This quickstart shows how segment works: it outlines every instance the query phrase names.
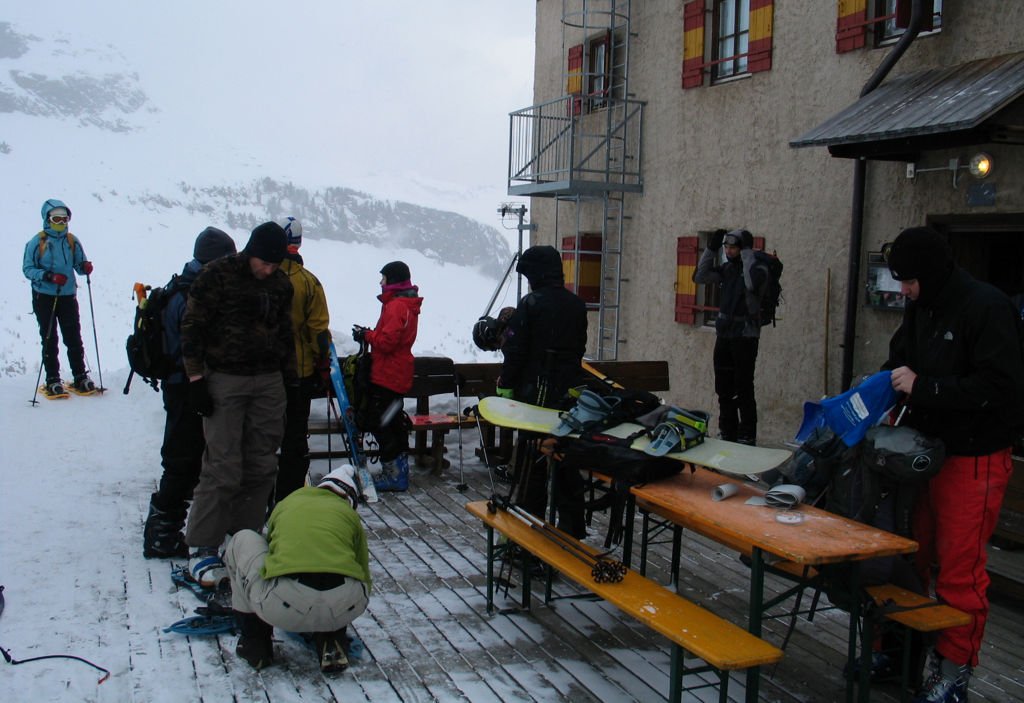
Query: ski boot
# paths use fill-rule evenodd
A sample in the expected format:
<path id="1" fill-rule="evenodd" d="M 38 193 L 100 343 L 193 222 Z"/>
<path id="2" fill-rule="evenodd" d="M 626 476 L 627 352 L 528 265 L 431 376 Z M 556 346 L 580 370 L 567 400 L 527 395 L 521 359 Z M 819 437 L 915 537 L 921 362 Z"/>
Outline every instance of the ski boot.
<path id="1" fill-rule="evenodd" d="M 45 385 L 40 388 L 47 397 L 52 399 L 59 398 L 67 398 L 68 394 L 63 385 L 61 380 L 59 378 L 55 379 L 47 379 Z"/>
<path id="2" fill-rule="evenodd" d="M 273 648 L 272 639 L 273 627 L 263 621 L 255 613 L 246 613 L 235 611 L 235 618 L 240 634 L 236 647 L 236 654 L 257 670 L 273 665 Z"/>
<path id="3" fill-rule="evenodd" d="M 377 491 L 403 492 L 407 490 L 409 485 L 409 466 L 407 454 L 403 453 L 391 461 L 382 461 L 382 471 L 380 476 L 374 479 L 374 485 Z"/>
<path id="4" fill-rule="evenodd" d="M 168 558 L 188 556 L 188 549 L 181 531 L 184 526 L 186 514 L 184 506 L 176 510 L 161 510 L 155 505 L 156 494 L 152 494 L 149 511 L 144 528 L 144 558 Z"/>
<path id="5" fill-rule="evenodd" d="M 940 658 L 936 652 L 934 656 L 938 659 L 937 664 L 933 662 L 931 675 L 917 695 L 913 699 L 912 703 L 965 703 L 968 699 L 968 685 L 973 669 L 968 665 L 958 665 L 946 659 Z"/>
<path id="6" fill-rule="evenodd" d="M 204 588 L 219 589 L 225 582 L 229 582 L 229 575 L 216 547 L 199 547 L 190 556 L 188 564 L 188 573 L 194 581 Z"/>
<path id="7" fill-rule="evenodd" d="M 346 653 L 348 642 L 345 627 L 333 632 L 319 632 L 313 633 L 313 640 L 322 673 L 340 673 L 349 667 L 349 661 Z"/>

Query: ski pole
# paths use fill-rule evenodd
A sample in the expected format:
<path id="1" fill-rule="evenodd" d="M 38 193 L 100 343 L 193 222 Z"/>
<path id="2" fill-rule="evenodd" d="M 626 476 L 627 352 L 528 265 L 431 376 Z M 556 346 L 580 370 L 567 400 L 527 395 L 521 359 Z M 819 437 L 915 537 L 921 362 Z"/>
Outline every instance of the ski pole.
<path id="1" fill-rule="evenodd" d="M 99 382 L 99 391 L 102 393 L 105 389 L 103 383 L 101 365 L 99 355 L 98 342 L 91 286 L 91 275 L 86 273 L 88 295 L 92 328 L 94 340 L 94 346 L 96 353 L 97 371 Z"/>
<path id="2" fill-rule="evenodd" d="M 461 412 L 462 414 L 460 388 L 461 384 L 457 377 L 455 386 L 457 403 L 456 407 L 459 414 L 458 418 L 459 424 L 458 431 L 460 483 L 455 487 L 459 492 L 463 492 L 467 490 L 468 486 L 465 481 L 463 455 L 462 425 Z"/>
<path id="3" fill-rule="evenodd" d="M 47 348 L 53 332 L 56 322 L 56 310 L 61 286 L 58 286 L 55 294 L 46 336 L 44 340 L 42 354 L 38 371 L 34 394 L 30 402 L 33 406 L 37 405 L 37 397 Z"/>

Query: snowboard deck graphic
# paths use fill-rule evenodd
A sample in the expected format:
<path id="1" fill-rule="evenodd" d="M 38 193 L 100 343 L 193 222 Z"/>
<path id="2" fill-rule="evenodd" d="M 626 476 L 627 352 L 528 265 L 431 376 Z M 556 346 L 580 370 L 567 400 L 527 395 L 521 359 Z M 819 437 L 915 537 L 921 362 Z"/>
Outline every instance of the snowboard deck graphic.
<path id="1" fill-rule="evenodd" d="M 756 474 L 775 468 L 792 456 L 789 450 L 753 446 L 707 437 L 702 443 L 687 450 L 668 453 L 666 457 L 738 476 Z M 493 396 L 482 399 L 479 404 L 479 412 L 484 419 L 497 426 L 548 434 L 560 423 L 560 411 Z M 603 434 L 621 438 L 625 438 L 644 429 L 640 424 L 625 423 L 602 430 Z M 631 449 L 642 451 L 650 445 L 650 439 L 646 434 L 633 441 Z M 569 436 L 578 436 L 577 432 Z"/>
<path id="2" fill-rule="evenodd" d="M 371 475 L 366 465 L 365 457 L 362 451 L 358 430 L 353 419 L 351 406 L 345 386 L 339 359 L 334 343 L 330 343 L 330 377 L 333 389 L 345 435 L 345 443 L 349 451 L 351 463 L 356 469 L 358 480 L 364 497 L 367 503 L 374 503 L 380 501 Z"/>

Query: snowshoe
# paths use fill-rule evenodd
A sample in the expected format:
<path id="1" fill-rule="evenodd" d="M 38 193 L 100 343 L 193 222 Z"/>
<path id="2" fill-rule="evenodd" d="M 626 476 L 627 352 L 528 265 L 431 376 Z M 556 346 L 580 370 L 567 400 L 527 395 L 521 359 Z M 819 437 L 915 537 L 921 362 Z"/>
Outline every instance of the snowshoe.
<path id="1" fill-rule="evenodd" d="M 224 581 L 216 588 L 209 588 L 201 586 L 191 575 L 187 565 L 172 565 L 171 576 L 172 581 L 176 586 L 186 588 L 201 601 L 207 605 L 214 603 L 230 607 L 231 594 L 230 581 Z"/>
<path id="2" fill-rule="evenodd" d="M 65 388 L 72 393 L 82 396 L 90 396 L 99 394 L 100 390 L 88 376 L 83 376 L 70 383 L 64 381 Z"/>
<path id="3" fill-rule="evenodd" d="M 65 399 L 69 398 L 69 395 L 60 381 L 51 381 L 39 387 L 39 390 L 45 398 L 52 400 L 59 399 Z"/>
<path id="4" fill-rule="evenodd" d="M 232 634 L 236 631 L 234 614 L 230 608 L 211 602 L 208 606 L 195 608 L 196 615 L 184 618 L 163 629 L 164 633 L 172 632 L 189 636 L 193 636 L 225 634 Z"/>

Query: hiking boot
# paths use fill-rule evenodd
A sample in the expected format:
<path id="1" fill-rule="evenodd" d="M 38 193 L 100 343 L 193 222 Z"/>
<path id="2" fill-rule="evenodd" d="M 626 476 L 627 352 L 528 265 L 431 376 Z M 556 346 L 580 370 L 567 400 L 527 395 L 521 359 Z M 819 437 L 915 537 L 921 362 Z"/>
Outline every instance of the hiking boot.
<path id="1" fill-rule="evenodd" d="M 55 380 L 53 381 L 47 381 L 44 392 L 50 396 L 57 396 L 65 394 L 65 390 L 61 381 L 59 380 Z"/>
<path id="2" fill-rule="evenodd" d="M 89 393 L 97 390 L 95 385 L 86 373 L 76 377 L 72 385 L 74 389 L 81 393 Z"/>
<path id="3" fill-rule="evenodd" d="M 188 556 L 189 550 L 181 531 L 184 525 L 186 515 L 184 507 L 174 511 L 165 511 L 158 509 L 152 499 L 144 528 L 144 558 L 161 558 L 184 557 Z"/>
<path id="4" fill-rule="evenodd" d="M 409 470 L 408 455 L 402 452 L 395 460 L 382 462 L 382 472 L 379 478 L 374 478 L 374 485 L 377 491 L 403 492 L 407 490 L 409 485 Z"/>
<path id="5" fill-rule="evenodd" d="M 239 639 L 236 645 L 236 654 L 257 670 L 273 665 L 273 648 L 272 639 L 273 627 L 263 621 L 255 613 L 244 613 L 235 611 L 235 620 L 240 633 Z"/>
<path id="6" fill-rule="evenodd" d="M 319 632 L 313 633 L 313 640 L 322 673 L 336 673 L 341 672 L 348 668 L 349 664 L 346 652 L 348 640 L 345 628 L 332 632 Z"/>
<path id="7" fill-rule="evenodd" d="M 972 670 L 969 665 L 958 665 L 946 659 L 941 659 L 922 688 L 911 703 L 965 703 L 968 699 L 968 685 Z"/>
<path id="8" fill-rule="evenodd" d="M 225 582 L 229 582 L 229 577 L 224 564 L 215 547 L 199 547 L 190 556 L 188 564 L 188 572 L 192 579 L 202 587 L 214 589 L 221 587 Z"/>

